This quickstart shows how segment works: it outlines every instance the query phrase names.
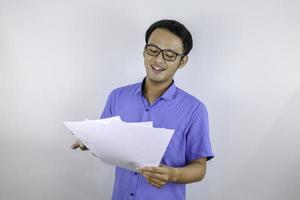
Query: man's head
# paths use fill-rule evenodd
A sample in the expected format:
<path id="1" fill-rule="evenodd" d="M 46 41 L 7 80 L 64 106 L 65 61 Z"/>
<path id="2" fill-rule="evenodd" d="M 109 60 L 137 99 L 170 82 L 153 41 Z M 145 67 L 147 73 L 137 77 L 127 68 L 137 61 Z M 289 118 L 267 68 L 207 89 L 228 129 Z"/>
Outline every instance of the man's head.
<path id="1" fill-rule="evenodd" d="M 193 43 L 192 36 L 188 29 L 182 24 L 181 23 L 174 20 L 168 20 L 164 19 L 156 22 L 151 25 L 146 32 L 145 37 L 145 42 L 148 43 L 148 41 L 153 31 L 158 28 L 165 29 L 169 31 L 177 36 L 181 39 L 184 51 L 183 53 L 184 55 L 188 55 L 193 46 Z"/>
<path id="2" fill-rule="evenodd" d="M 146 44 L 144 50 L 144 62 L 147 74 L 147 80 L 158 83 L 167 82 L 171 82 L 175 73 L 176 73 L 177 69 L 182 68 L 186 63 L 188 59 L 187 55 L 193 47 L 192 37 L 189 31 L 185 27 L 185 26 L 178 22 L 173 20 L 161 20 L 151 25 L 146 32 L 145 37 Z"/>

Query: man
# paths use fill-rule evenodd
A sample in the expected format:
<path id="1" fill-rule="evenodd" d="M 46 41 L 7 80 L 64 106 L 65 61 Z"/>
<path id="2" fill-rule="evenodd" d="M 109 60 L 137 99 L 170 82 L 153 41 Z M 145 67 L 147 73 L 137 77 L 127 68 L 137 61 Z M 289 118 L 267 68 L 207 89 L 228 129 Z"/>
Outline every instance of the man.
<path id="1" fill-rule="evenodd" d="M 205 176 L 207 159 L 208 160 L 214 157 L 211 148 L 208 130 L 208 117 L 205 105 L 200 101 L 191 95 L 176 87 L 173 78 L 177 70 L 183 68 L 188 60 L 187 56 L 192 48 L 192 36 L 185 26 L 178 22 L 173 20 L 161 20 L 151 25 L 147 31 L 145 37 L 146 44 L 143 53 L 146 76 L 142 82 L 118 88 L 112 91 L 109 97 L 103 112 L 100 118 L 105 118 L 119 115 L 123 121 L 130 122 L 134 122 L 153 121 L 155 127 L 166 128 L 175 130 L 159 167 L 149 166 L 141 168 L 138 173 L 122 168 L 116 167 L 115 180 L 112 200 L 119 200 L 131 199 L 140 200 L 184 200 L 186 195 L 185 188 L 185 184 L 202 180 Z M 78 141 L 72 145 L 73 150 L 79 147 L 84 150 L 86 148 Z"/>

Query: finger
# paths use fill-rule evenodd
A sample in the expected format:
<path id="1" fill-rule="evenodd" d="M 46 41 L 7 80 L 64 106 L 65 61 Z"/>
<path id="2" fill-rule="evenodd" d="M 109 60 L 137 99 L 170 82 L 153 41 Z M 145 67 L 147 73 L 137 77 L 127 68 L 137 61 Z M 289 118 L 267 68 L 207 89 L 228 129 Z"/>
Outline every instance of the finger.
<path id="1" fill-rule="evenodd" d="M 80 147 L 81 150 L 83 151 L 88 150 L 85 146 L 84 147 Z"/>
<path id="2" fill-rule="evenodd" d="M 81 143 L 80 142 L 79 148 L 80 146 L 80 149 L 84 151 L 85 150 L 87 150 L 86 146 Z"/>
<path id="3" fill-rule="evenodd" d="M 79 143 L 76 142 L 70 146 L 72 147 L 70 148 L 75 149 L 79 147 Z"/>
<path id="4" fill-rule="evenodd" d="M 165 175 L 157 173 L 153 173 L 145 171 L 145 172 L 142 173 L 143 175 L 149 178 L 153 178 L 158 179 L 164 181 L 166 181 L 167 180 L 165 176 Z"/>
<path id="5" fill-rule="evenodd" d="M 80 140 L 78 138 L 71 146 L 72 149 L 74 149 L 78 148 L 80 144 Z"/>
<path id="6" fill-rule="evenodd" d="M 157 170 L 156 167 L 146 166 L 144 167 L 142 167 L 141 170 L 144 171 L 155 172 Z"/>
<path id="7" fill-rule="evenodd" d="M 167 182 L 157 179 L 153 178 L 149 178 L 149 181 L 153 183 L 160 184 L 158 185 L 163 185 Z"/>
<path id="8" fill-rule="evenodd" d="M 161 181 L 157 179 L 149 178 L 148 182 L 153 185 L 160 188 L 161 187 L 165 185 L 165 182 Z"/>
<path id="9" fill-rule="evenodd" d="M 152 173 L 165 174 L 167 169 L 168 168 L 162 167 L 143 167 L 142 170 L 142 172 L 148 172 Z"/>
<path id="10" fill-rule="evenodd" d="M 152 183 L 148 183 L 156 187 L 156 188 L 160 188 L 158 189 L 162 188 L 162 185 L 161 185 L 154 183 L 150 182 Z"/>
<path id="11" fill-rule="evenodd" d="M 157 179 L 153 177 L 149 177 L 149 176 L 143 174 L 143 175 L 148 182 L 149 183 L 151 184 L 152 183 L 163 185 L 167 183 L 166 182 L 165 180 Z"/>

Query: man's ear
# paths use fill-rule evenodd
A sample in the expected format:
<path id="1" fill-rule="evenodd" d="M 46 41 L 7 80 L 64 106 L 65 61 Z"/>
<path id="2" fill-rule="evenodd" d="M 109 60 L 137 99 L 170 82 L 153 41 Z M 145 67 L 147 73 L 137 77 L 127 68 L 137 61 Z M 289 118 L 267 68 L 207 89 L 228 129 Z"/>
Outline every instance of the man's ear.
<path id="1" fill-rule="evenodd" d="M 183 68 L 184 67 L 188 60 L 188 56 L 185 56 L 181 58 L 178 68 Z"/>

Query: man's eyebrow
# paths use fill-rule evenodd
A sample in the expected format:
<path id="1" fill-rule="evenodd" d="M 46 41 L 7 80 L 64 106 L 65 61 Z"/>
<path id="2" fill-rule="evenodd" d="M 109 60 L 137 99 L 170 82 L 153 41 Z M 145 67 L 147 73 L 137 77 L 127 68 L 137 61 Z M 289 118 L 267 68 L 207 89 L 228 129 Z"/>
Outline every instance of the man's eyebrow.
<path id="1" fill-rule="evenodd" d="M 151 43 L 149 43 L 147 44 L 152 45 L 159 48 L 163 50 L 167 50 L 172 52 L 174 53 L 181 54 L 176 52 L 178 51 L 171 49 L 163 49 L 158 46 L 158 45 Z"/>

